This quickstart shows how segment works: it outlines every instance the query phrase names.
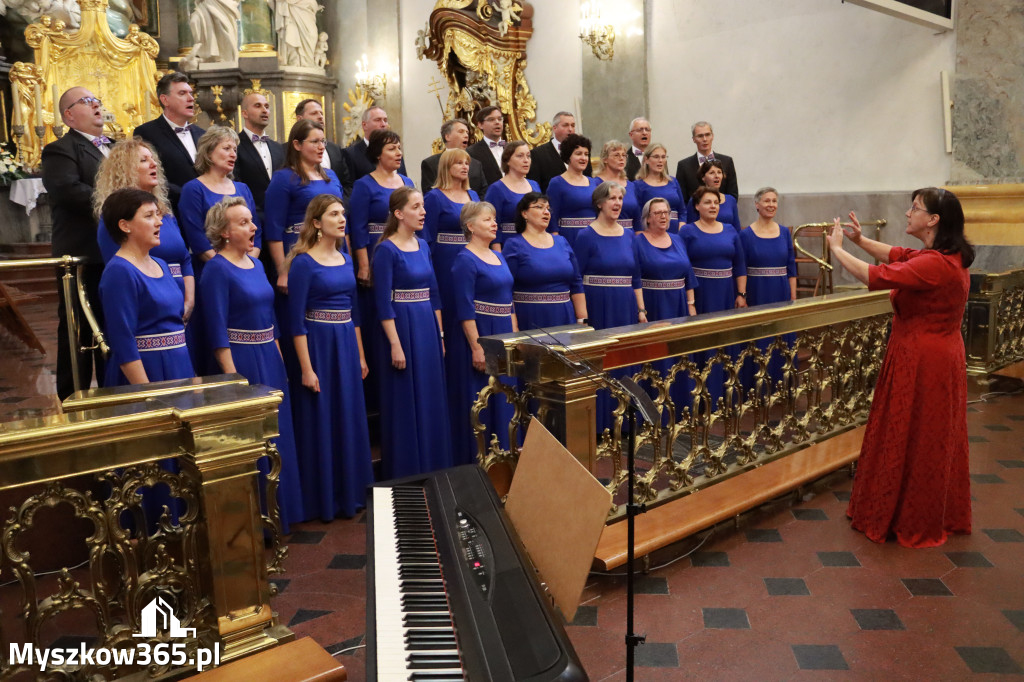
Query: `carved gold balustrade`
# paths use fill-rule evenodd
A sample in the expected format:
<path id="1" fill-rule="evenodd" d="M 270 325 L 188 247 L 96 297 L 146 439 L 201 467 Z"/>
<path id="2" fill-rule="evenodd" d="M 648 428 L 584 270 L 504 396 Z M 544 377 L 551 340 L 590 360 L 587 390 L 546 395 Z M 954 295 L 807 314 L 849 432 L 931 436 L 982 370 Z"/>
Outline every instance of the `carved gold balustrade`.
<path id="1" fill-rule="evenodd" d="M 623 499 L 626 474 L 622 441 L 625 406 L 620 400 L 612 428 L 599 435 L 596 430 L 596 382 L 580 369 L 585 363 L 598 370 L 626 373 L 649 389 L 663 420 L 641 428 L 636 491 L 638 502 L 659 503 L 688 494 L 865 422 L 885 348 L 891 309 L 887 292 L 866 293 L 862 290 L 715 314 L 596 331 L 582 326 L 481 338 L 492 378 L 473 408 L 481 464 L 487 468 L 502 464 L 514 467 L 524 424 L 531 410 L 593 474 L 605 480 L 618 501 Z M 516 405 L 507 451 L 480 423 L 478 415 L 499 391 Z M 712 403 L 708 377 L 717 365 L 725 373 L 724 396 Z M 523 390 L 498 382 L 498 374 L 518 378 Z M 557 360 L 551 349 L 562 352 L 576 367 Z M 696 361 L 693 354 L 711 350 L 708 361 Z M 610 519 L 625 513 L 621 504 L 610 512 Z M 776 380 L 772 381 L 769 363 L 775 368 Z"/>
<path id="2" fill-rule="evenodd" d="M 967 357 L 968 373 L 977 376 L 984 376 L 1015 363 L 1024 362 L 1024 268 L 998 273 L 971 272 L 971 287 L 964 318 L 963 330 Z"/>
<path id="3" fill-rule="evenodd" d="M 271 612 L 269 575 L 280 571 L 288 549 L 282 545 L 276 496 L 280 457 L 270 441 L 276 434 L 281 392 L 261 386 L 249 386 L 239 374 L 82 392 L 64 402 L 65 414 L 0 424 L 0 493 L 10 506 L 2 524 L 1 602 L 17 610 L 0 616 L 4 654 L 0 679 L 15 675 L 28 667 L 7 658 L 8 642 L 50 647 L 56 635 L 73 633 L 93 638 L 93 647 L 120 649 L 168 641 L 168 633 L 158 632 L 155 638 L 139 638 L 141 610 L 158 595 L 172 606 L 183 627 L 198 629 L 186 645 L 193 658 L 197 647 L 220 647 L 222 663 L 293 639 Z M 47 671 L 46 679 L 177 678 L 188 669 L 167 664 L 132 668 L 114 665 L 59 666 Z M 55 579 L 37 575 L 51 547 L 81 548 L 80 567 L 57 562 Z M 257 461 L 269 459 L 265 490 L 261 490 Z M 153 500 L 162 500 L 162 512 L 154 512 Z M 270 501 L 261 512 L 261 499 Z"/>

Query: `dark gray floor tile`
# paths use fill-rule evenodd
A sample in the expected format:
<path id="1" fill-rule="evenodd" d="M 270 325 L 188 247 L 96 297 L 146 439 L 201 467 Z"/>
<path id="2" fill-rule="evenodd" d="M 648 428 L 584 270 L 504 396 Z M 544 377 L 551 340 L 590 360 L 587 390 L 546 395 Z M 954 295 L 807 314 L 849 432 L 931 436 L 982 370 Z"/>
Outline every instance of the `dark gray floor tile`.
<path id="1" fill-rule="evenodd" d="M 288 627 L 293 627 L 299 624 L 333 613 L 333 611 L 308 609 L 299 609 L 289 622 Z"/>
<path id="2" fill-rule="evenodd" d="M 1024 534 L 1015 529 L 983 529 L 983 531 L 991 539 L 996 542 L 1024 542 Z"/>
<path id="3" fill-rule="evenodd" d="M 995 484 L 1004 483 L 1007 481 L 996 474 L 970 474 L 971 482 L 977 484 Z"/>
<path id="4" fill-rule="evenodd" d="M 277 594 L 282 594 L 286 589 L 290 583 L 290 579 L 279 578 L 275 578 L 270 580 L 271 584 L 275 585 L 277 589 Z"/>
<path id="5" fill-rule="evenodd" d="M 829 552 L 818 552 L 817 555 L 823 566 L 830 567 L 858 567 L 862 565 L 852 552 L 842 551 L 831 551 Z"/>
<path id="6" fill-rule="evenodd" d="M 1024 468 L 1024 460 L 997 460 L 999 464 L 1005 468 L 1011 469 L 1016 468 Z"/>
<path id="7" fill-rule="evenodd" d="M 851 491 L 834 491 L 834 495 L 838 501 L 844 502 L 848 502 L 851 497 Z"/>
<path id="8" fill-rule="evenodd" d="M 355 570 L 364 568 L 366 564 L 366 555 L 336 554 L 330 562 L 327 568 L 334 569 L 340 569 Z"/>
<path id="9" fill-rule="evenodd" d="M 946 552 L 945 554 L 955 566 L 964 568 L 973 567 L 992 567 L 993 565 L 981 552 Z"/>
<path id="10" fill-rule="evenodd" d="M 1011 427 L 1006 426 L 1005 424 L 988 424 L 984 425 L 984 428 L 990 431 L 997 432 L 1003 432 L 1012 431 Z"/>
<path id="11" fill-rule="evenodd" d="M 798 508 L 791 510 L 792 514 L 797 520 L 806 521 L 828 521 L 828 516 L 824 510 L 811 508 Z"/>
<path id="12" fill-rule="evenodd" d="M 310 531 L 300 530 L 294 532 L 287 537 L 287 544 L 319 544 L 326 535 L 326 531 Z"/>
<path id="13" fill-rule="evenodd" d="M 1024 632 L 1024 610 L 1003 610 L 1002 613 L 1020 632 Z"/>
<path id="14" fill-rule="evenodd" d="M 359 635 L 348 640 L 326 647 L 326 651 L 332 655 L 337 655 L 338 652 L 345 651 L 354 647 L 358 646 L 363 643 L 364 635 Z M 341 655 L 354 655 L 356 651 L 351 651 L 346 654 Z"/>
<path id="15" fill-rule="evenodd" d="M 851 613 L 857 622 L 861 630 L 904 630 L 905 627 L 894 610 L 886 609 L 851 609 Z"/>
<path id="16" fill-rule="evenodd" d="M 646 642 L 639 645 L 636 650 L 635 663 L 637 667 L 675 668 L 679 666 L 678 652 L 676 643 L 656 643 Z"/>
<path id="17" fill-rule="evenodd" d="M 838 646 L 834 645 L 791 645 L 800 670 L 847 670 L 850 669 Z"/>
<path id="18" fill-rule="evenodd" d="M 811 595 L 804 580 L 800 578 L 763 578 L 764 582 L 769 595 L 774 596 L 806 596 Z"/>
<path id="19" fill-rule="evenodd" d="M 636 594 L 658 594 L 665 595 L 669 594 L 668 581 L 666 577 L 647 575 L 649 576 L 637 576 L 634 587 Z"/>
<path id="20" fill-rule="evenodd" d="M 748 542 L 782 542 L 783 540 L 780 533 L 777 529 L 749 529 L 744 533 Z"/>
<path id="21" fill-rule="evenodd" d="M 598 623 L 598 607 L 591 605 L 584 605 L 578 607 L 574 618 L 570 625 L 592 627 L 596 627 Z"/>
<path id="22" fill-rule="evenodd" d="M 749 619 L 745 610 L 737 608 L 703 608 L 703 613 L 704 627 L 711 629 L 750 629 Z"/>
<path id="23" fill-rule="evenodd" d="M 714 551 L 712 552 L 696 552 L 691 557 L 691 562 L 694 567 L 726 567 L 730 566 L 728 555 L 726 552 Z"/>
<path id="24" fill-rule="evenodd" d="M 955 647 L 957 652 L 973 673 L 988 673 L 1019 674 L 1024 673 L 1024 669 L 1001 647 Z"/>
<path id="25" fill-rule="evenodd" d="M 988 439 L 981 436 L 970 435 L 968 439 L 970 443 L 988 443 L 989 441 Z"/>
<path id="26" fill-rule="evenodd" d="M 947 586 L 940 579 L 926 578 L 919 578 L 915 579 L 900 579 L 908 590 L 913 596 L 954 596 Z"/>

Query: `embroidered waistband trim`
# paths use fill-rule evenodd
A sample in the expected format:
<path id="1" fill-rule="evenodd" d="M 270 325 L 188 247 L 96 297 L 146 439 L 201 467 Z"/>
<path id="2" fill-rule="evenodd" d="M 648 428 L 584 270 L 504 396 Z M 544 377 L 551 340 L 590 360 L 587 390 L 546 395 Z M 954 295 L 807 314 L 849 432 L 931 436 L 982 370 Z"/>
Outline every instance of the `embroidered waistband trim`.
<path id="1" fill-rule="evenodd" d="M 718 269 L 693 268 L 694 274 L 698 277 L 714 279 L 727 279 L 733 277 L 733 272 L 732 268 Z"/>
<path id="2" fill-rule="evenodd" d="M 632 277 L 628 276 L 587 275 L 583 279 L 584 284 L 592 286 L 619 287 L 632 287 Z"/>
<path id="3" fill-rule="evenodd" d="M 430 291 L 427 287 L 423 289 L 405 290 L 392 290 L 392 302 L 411 302 L 428 301 L 430 298 Z"/>
<path id="4" fill-rule="evenodd" d="M 352 321 L 352 317 L 351 310 L 347 309 L 340 310 L 322 309 L 311 309 L 306 311 L 305 318 L 307 321 L 311 321 L 329 323 L 347 323 Z"/>
<path id="5" fill-rule="evenodd" d="M 140 351 L 154 351 L 163 350 L 185 346 L 185 333 L 183 327 L 181 330 L 165 333 L 148 335 L 136 336 L 137 349 Z"/>
<path id="6" fill-rule="evenodd" d="M 561 292 L 513 292 L 513 301 L 516 303 L 533 303 L 562 304 L 570 301 L 570 291 L 563 291 Z"/>
<path id="7" fill-rule="evenodd" d="M 685 279 L 680 279 L 664 280 L 642 279 L 641 282 L 644 289 L 660 290 L 685 289 Z"/>
<path id="8" fill-rule="evenodd" d="M 234 343 L 254 345 L 268 343 L 274 341 L 274 326 L 263 330 L 253 330 L 227 329 L 229 343 Z"/>

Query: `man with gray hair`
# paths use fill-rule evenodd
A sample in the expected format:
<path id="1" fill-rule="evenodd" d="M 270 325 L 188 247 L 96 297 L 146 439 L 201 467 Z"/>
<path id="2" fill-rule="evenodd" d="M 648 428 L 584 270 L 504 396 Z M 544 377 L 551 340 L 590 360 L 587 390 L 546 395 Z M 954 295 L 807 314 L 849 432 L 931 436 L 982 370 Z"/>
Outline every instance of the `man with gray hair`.
<path id="1" fill-rule="evenodd" d="M 676 176 L 684 195 L 684 199 L 688 200 L 700 184 L 698 173 L 701 165 L 707 160 L 717 160 L 721 162 L 725 173 L 725 178 L 721 187 L 722 191 L 738 199 L 738 187 L 734 163 L 731 157 L 712 151 L 712 145 L 714 136 L 711 124 L 706 121 L 697 121 L 691 128 L 692 138 L 697 148 L 697 153 L 678 162 Z"/>
<path id="2" fill-rule="evenodd" d="M 439 130 L 446 149 L 467 149 L 470 137 L 470 129 L 469 124 L 465 119 L 457 118 L 445 122 Z M 438 166 L 441 153 L 437 153 L 425 158 L 421 163 L 421 183 L 420 188 L 423 193 L 428 192 L 433 186 L 437 176 Z M 470 189 L 474 190 L 482 198 L 487 188 L 487 184 L 482 165 L 478 160 L 471 157 L 469 175 Z"/>
<path id="3" fill-rule="evenodd" d="M 548 142 L 534 148 L 531 152 L 531 166 L 528 177 L 538 183 L 542 192 L 546 192 L 549 181 L 554 177 L 560 175 L 565 172 L 566 166 L 561 159 L 560 152 L 560 146 L 567 136 L 576 132 L 575 116 L 571 112 L 560 111 L 552 118 L 552 139 Z M 584 173 L 587 177 L 592 175 L 592 169 L 589 161 Z"/>
<path id="4" fill-rule="evenodd" d="M 625 170 L 627 177 L 630 181 L 634 180 L 642 165 L 642 156 L 652 138 L 652 132 L 651 125 L 647 119 L 642 117 L 638 117 L 631 120 L 629 134 L 631 141 L 632 147 L 628 155 Z"/>
<path id="5" fill-rule="evenodd" d="M 353 183 L 374 170 L 375 166 L 366 155 L 369 136 L 375 130 L 389 129 L 388 117 L 387 113 L 382 107 L 374 105 L 365 110 L 361 119 L 361 124 L 363 136 L 344 149 L 343 156 L 349 171 L 349 175 Z M 399 170 L 400 175 L 408 175 L 403 158 Z"/>

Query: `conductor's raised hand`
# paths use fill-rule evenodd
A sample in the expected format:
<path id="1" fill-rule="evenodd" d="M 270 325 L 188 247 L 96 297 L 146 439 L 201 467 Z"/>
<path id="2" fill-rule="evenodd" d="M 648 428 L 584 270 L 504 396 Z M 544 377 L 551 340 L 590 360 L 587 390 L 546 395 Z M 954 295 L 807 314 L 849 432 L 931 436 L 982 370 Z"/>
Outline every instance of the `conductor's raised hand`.
<path id="1" fill-rule="evenodd" d="M 846 236 L 855 244 L 859 244 L 862 236 L 862 228 L 854 211 L 850 211 L 848 215 L 850 222 L 843 225 Z"/>

